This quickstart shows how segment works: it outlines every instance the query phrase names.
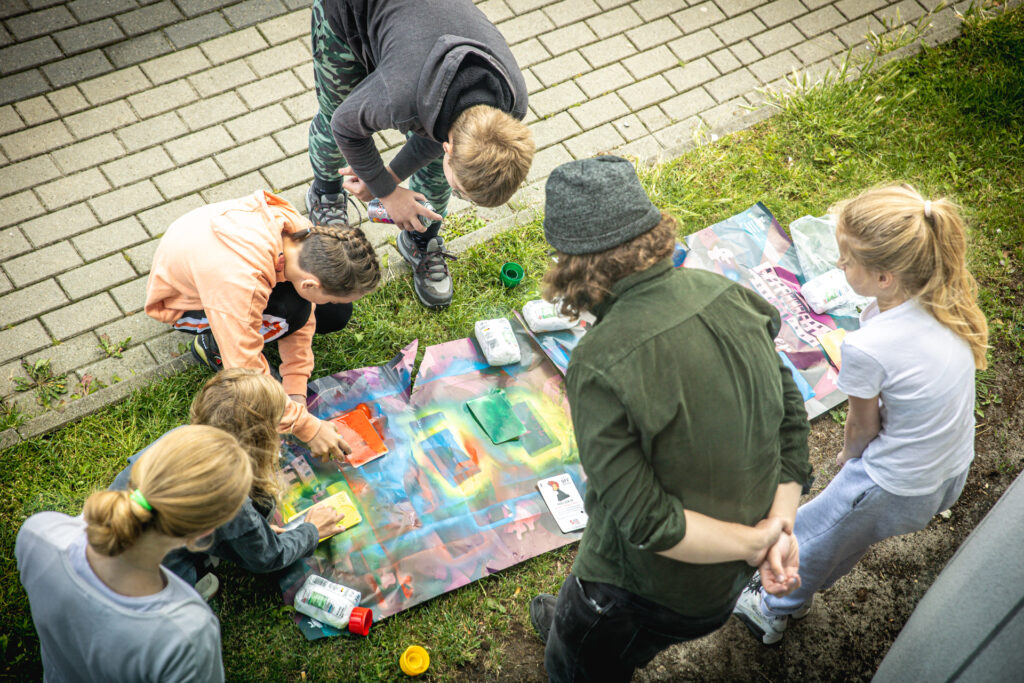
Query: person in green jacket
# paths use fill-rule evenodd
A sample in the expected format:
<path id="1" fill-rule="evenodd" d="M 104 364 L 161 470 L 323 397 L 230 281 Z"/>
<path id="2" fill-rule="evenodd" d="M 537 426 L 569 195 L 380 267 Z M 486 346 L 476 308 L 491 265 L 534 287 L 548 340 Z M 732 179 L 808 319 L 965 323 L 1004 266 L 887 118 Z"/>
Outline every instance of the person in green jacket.
<path id="1" fill-rule="evenodd" d="M 557 261 L 545 275 L 545 297 L 560 301 L 563 315 L 591 314 L 597 320 L 572 353 L 565 380 L 582 465 L 587 477 L 585 505 L 589 518 L 574 564 L 558 595 L 537 595 L 530 604 L 531 622 L 546 644 L 545 663 L 551 681 L 625 680 L 668 645 L 704 636 L 723 625 L 757 566 L 766 589 L 783 595 L 799 585 L 797 551 L 792 529 L 801 490 L 809 483 L 808 422 L 801 394 L 773 344 L 781 324 L 778 311 L 753 291 L 712 272 L 672 267 L 677 225 L 650 202 L 630 162 L 611 155 L 565 163 L 553 171 L 546 185 L 545 238 L 557 251 Z"/>

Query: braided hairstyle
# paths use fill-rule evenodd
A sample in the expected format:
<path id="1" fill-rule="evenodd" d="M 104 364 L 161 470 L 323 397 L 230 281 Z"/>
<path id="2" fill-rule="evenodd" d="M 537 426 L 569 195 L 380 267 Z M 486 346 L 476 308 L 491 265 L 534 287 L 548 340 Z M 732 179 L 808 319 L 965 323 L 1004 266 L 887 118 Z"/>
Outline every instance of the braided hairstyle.
<path id="1" fill-rule="evenodd" d="M 289 234 L 289 238 L 303 242 L 299 254 L 299 266 L 319 280 L 324 291 L 332 296 L 364 295 L 374 290 L 380 282 L 381 277 L 380 268 L 375 251 L 361 229 L 348 227 L 340 228 L 325 226 L 313 226 L 308 229 Z"/>

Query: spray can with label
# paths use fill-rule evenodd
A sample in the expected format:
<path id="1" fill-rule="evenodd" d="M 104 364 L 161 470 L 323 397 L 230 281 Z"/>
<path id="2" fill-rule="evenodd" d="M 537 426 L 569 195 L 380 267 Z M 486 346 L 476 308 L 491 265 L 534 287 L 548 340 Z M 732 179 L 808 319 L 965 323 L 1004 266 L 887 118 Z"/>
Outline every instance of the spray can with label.
<path id="1" fill-rule="evenodd" d="M 367 635 L 372 624 L 372 609 L 357 606 L 361 600 L 361 593 L 351 588 L 331 582 L 317 575 L 310 575 L 295 595 L 294 604 L 296 611 L 341 630 L 347 630 L 358 635 Z"/>
<path id="2" fill-rule="evenodd" d="M 390 217 L 379 199 L 375 198 L 367 204 L 367 217 L 370 222 L 393 224 L 395 223 Z M 418 215 L 419 219 L 424 228 L 429 227 L 431 219 L 423 215 Z M 433 206 L 429 203 L 425 201 L 418 202 L 430 211 L 435 211 Z"/>

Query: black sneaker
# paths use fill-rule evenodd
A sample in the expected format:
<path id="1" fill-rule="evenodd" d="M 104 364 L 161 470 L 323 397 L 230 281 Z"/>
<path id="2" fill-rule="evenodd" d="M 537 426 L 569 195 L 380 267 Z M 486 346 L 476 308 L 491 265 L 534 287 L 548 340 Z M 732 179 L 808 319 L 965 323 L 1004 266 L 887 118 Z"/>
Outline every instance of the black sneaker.
<path id="1" fill-rule="evenodd" d="M 211 330 L 205 330 L 194 337 L 191 346 L 191 353 L 201 365 L 204 365 L 216 372 L 223 368 L 222 361 L 217 344 Z"/>
<path id="2" fill-rule="evenodd" d="M 539 594 L 532 599 L 529 608 L 530 617 L 531 623 L 541 640 L 542 640 L 546 645 L 555 614 L 557 600 L 556 596 L 549 594 Z"/>
<path id="3" fill-rule="evenodd" d="M 306 207 L 309 220 L 315 225 L 342 227 L 348 227 L 349 223 L 347 211 L 347 206 L 349 199 L 347 193 L 343 190 L 336 194 L 317 194 L 312 184 L 306 194 Z"/>
<path id="4" fill-rule="evenodd" d="M 458 260 L 456 257 L 443 249 L 443 239 L 439 237 L 431 238 L 425 251 L 419 248 L 406 231 L 402 231 L 396 241 L 397 250 L 413 268 L 413 279 L 414 289 L 421 303 L 428 308 L 435 309 L 444 308 L 451 303 L 453 295 L 453 282 L 447 266 L 447 260 Z"/>

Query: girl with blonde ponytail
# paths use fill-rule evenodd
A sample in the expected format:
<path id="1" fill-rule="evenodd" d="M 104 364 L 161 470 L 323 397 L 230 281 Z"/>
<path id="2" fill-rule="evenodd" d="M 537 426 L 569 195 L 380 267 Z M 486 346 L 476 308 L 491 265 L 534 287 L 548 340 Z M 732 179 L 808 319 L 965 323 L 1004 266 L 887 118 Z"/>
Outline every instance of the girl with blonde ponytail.
<path id="1" fill-rule="evenodd" d="M 782 599 L 756 591 L 744 594 L 736 608 L 742 618 L 767 645 L 780 639 L 790 615 L 804 616 L 816 591 L 827 588 L 849 571 L 872 544 L 885 538 L 923 529 L 934 515 L 949 508 L 960 496 L 974 453 L 975 370 L 986 368 L 987 323 L 976 301 L 977 285 L 966 265 L 966 231 L 955 205 L 946 199 L 927 199 L 907 184 L 870 190 L 837 208 L 838 265 L 856 293 L 876 299 L 862 312 L 860 329 L 847 335 L 841 348 L 842 365 L 836 385 L 850 397 L 843 447 L 836 460 L 842 468 L 821 494 L 798 510 L 794 531 L 800 548 L 801 587 Z"/>
<path id="2" fill-rule="evenodd" d="M 187 426 L 167 434 L 149 448 L 135 464 L 127 490 L 96 492 L 87 499 L 82 516 L 72 517 L 56 512 L 41 512 L 29 518 L 19 531 L 15 551 L 22 582 L 28 594 L 33 620 L 40 638 L 44 677 L 48 680 L 168 681 L 223 681 L 218 620 L 194 590 L 178 577 L 160 566 L 166 553 L 183 545 L 200 543 L 211 531 L 236 515 L 252 484 L 252 473 L 247 456 L 233 436 L 208 426 Z"/>

